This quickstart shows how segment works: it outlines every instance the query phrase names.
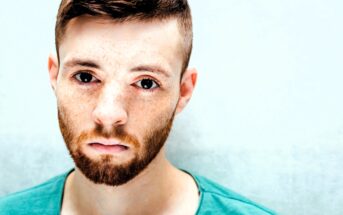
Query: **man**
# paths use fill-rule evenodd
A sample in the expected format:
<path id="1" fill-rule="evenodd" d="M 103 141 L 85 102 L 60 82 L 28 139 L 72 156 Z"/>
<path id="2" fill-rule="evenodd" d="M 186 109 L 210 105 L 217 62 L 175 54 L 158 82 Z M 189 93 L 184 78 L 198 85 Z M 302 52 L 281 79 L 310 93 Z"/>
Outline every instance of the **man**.
<path id="1" fill-rule="evenodd" d="M 62 0 L 58 13 L 56 25 L 56 40 L 57 56 L 50 55 L 48 65 L 51 84 L 57 98 L 59 125 L 67 147 L 75 163 L 75 169 L 28 190 L 13 194 L 0 200 L 0 214 L 93 214 L 97 215 L 118 214 L 232 214 L 275 214 L 267 209 L 201 176 L 196 176 L 172 166 L 166 159 L 164 145 L 169 133 L 175 115 L 182 111 L 190 99 L 197 79 L 196 69 L 189 69 L 188 64 L 192 47 L 192 26 L 190 10 L 186 0 L 86 0 L 82 1 L 70 0 Z"/>

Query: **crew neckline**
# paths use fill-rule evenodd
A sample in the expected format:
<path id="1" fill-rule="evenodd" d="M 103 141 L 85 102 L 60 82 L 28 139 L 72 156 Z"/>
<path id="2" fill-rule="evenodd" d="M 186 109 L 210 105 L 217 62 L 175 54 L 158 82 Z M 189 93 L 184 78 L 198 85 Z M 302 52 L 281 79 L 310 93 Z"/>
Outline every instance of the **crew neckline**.
<path id="1" fill-rule="evenodd" d="M 198 200 L 198 206 L 195 215 L 199 214 L 200 209 L 203 201 L 203 190 L 196 176 L 189 171 L 182 169 L 178 169 L 181 171 L 187 174 L 192 178 L 196 185 L 198 190 L 199 199 Z M 75 171 L 75 168 L 72 168 L 63 175 L 64 177 L 64 179 L 63 184 L 61 188 L 61 192 L 59 204 L 58 206 L 59 210 L 59 215 L 61 214 L 62 204 L 63 204 L 64 192 L 68 176 L 73 172 Z"/>

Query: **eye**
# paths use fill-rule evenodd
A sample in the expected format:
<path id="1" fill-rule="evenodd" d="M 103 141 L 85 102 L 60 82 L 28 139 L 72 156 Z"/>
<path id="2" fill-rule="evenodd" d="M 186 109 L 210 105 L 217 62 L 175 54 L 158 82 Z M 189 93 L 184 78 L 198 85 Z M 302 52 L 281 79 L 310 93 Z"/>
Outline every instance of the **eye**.
<path id="1" fill-rule="evenodd" d="M 91 74 L 87 72 L 82 72 L 78 73 L 74 76 L 78 81 L 83 83 L 98 82 L 98 79 L 97 79 Z"/>
<path id="2" fill-rule="evenodd" d="M 159 83 L 158 85 L 154 80 L 147 78 L 143 78 L 145 79 L 142 79 L 135 83 L 137 86 L 143 89 L 148 90 L 154 89 L 158 87 L 159 87 Z"/>

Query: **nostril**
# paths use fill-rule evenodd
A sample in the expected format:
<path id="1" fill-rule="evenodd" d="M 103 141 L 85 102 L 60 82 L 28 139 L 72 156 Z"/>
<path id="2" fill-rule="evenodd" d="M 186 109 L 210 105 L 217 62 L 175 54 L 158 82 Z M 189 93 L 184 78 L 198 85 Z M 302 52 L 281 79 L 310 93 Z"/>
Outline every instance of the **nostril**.
<path id="1" fill-rule="evenodd" d="M 92 116 L 94 121 L 98 124 L 105 126 L 115 126 L 122 125 L 126 124 L 127 120 L 127 114 L 125 110 L 117 105 L 118 106 L 113 107 L 113 106 L 108 108 L 102 107 L 98 107 L 93 111 Z"/>

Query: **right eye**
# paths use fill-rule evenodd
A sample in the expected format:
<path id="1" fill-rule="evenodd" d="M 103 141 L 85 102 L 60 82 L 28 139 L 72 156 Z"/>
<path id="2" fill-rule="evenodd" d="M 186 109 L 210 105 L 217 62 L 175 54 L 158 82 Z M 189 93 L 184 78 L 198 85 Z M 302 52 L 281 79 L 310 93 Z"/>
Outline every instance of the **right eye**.
<path id="1" fill-rule="evenodd" d="M 81 72 L 79 73 L 78 73 L 75 75 L 74 76 L 78 81 L 86 84 L 89 83 L 94 82 L 98 82 L 99 80 L 95 78 L 92 74 L 85 72 Z"/>

